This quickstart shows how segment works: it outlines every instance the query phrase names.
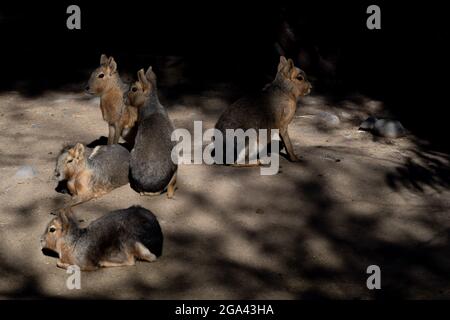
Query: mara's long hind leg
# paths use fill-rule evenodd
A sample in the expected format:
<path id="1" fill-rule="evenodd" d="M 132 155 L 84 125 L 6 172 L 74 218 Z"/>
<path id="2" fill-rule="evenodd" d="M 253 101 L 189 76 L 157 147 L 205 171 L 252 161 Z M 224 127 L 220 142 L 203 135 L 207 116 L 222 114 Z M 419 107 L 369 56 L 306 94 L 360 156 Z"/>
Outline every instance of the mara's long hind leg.
<path id="1" fill-rule="evenodd" d="M 172 177 L 167 187 L 167 196 L 169 199 L 173 198 L 174 192 L 176 188 L 176 174 L 177 176 L 176 172 Z M 162 194 L 166 189 L 166 188 L 162 190 L 157 192 L 140 192 L 140 195 L 143 196 L 157 196 Z"/>
<path id="2" fill-rule="evenodd" d="M 177 172 L 175 172 L 170 181 L 167 188 L 167 196 L 169 199 L 173 198 L 174 193 L 176 188 Z"/>
<path id="3" fill-rule="evenodd" d="M 294 149 L 289 136 L 287 128 L 283 131 L 280 131 L 280 135 L 290 161 L 293 162 L 297 162 L 301 160 L 296 156 L 296 154 L 294 153 Z"/>
<path id="4" fill-rule="evenodd" d="M 135 261 L 134 260 L 130 261 L 118 262 L 106 261 L 102 261 L 98 264 L 102 267 L 116 267 L 131 266 L 135 265 Z"/>
<path id="5" fill-rule="evenodd" d="M 236 150 L 237 152 L 237 157 L 235 162 L 231 164 L 230 165 L 230 166 L 235 167 L 256 167 L 261 165 L 261 163 L 259 159 L 258 158 L 258 151 L 259 140 L 257 136 L 257 141 L 255 142 L 250 146 L 250 143 L 246 143 L 246 144 L 242 150 Z M 247 155 L 248 157 L 248 162 L 247 159 Z"/>
<path id="6" fill-rule="evenodd" d="M 135 259 L 134 254 L 131 253 L 127 251 L 125 252 L 121 252 L 116 255 L 113 255 L 108 257 L 104 260 L 100 261 L 99 264 L 102 267 L 113 267 L 130 266 L 135 265 Z"/>
<path id="7" fill-rule="evenodd" d="M 155 261 L 157 258 L 154 254 L 150 252 L 150 250 L 141 243 L 140 242 L 136 242 L 135 247 L 135 251 L 136 251 L 135 255 L 138 259 L 146 261 L 151 262 Z"/>

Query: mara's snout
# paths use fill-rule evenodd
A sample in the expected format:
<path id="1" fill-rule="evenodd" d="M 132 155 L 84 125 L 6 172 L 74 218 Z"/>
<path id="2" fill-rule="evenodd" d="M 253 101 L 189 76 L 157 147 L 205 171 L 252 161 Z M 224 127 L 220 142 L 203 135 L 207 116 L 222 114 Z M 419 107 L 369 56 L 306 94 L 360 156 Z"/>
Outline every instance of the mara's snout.
<path id="1" fill-rule="evenodd" d="M 90 95 L 95 95 L 95 92 L 92 92 L 90 86 L 88 85 L 86 86 L 85 87 L 85 93 L 89 94 Z"/>
<path id="2" fill-rule="evenodd" d="M 306 91 L 304 95 L 309 95 L 310 94 L 313 87 L 312 86 L 309 82 L 308 84 L 309 84 Z"/>

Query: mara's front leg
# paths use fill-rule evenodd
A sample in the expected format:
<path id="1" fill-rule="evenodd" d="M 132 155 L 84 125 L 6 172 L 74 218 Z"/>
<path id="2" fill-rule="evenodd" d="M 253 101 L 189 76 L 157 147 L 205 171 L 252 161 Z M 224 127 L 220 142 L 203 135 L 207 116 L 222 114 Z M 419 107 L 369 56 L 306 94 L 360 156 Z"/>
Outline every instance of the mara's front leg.
<path id="1" fill-rule="evenodd" d="M 107 144 L 109 145 L 114 144 L 115 134 L 116 136 L 116 131 L 115 126 L 110 124 L 109 127 L 109 131 L 108 140 Z"/>
<path id="2" fill-rule="evenodd" d="M 61 262 L 63 261 L 59 260 L 57 262 L 57 267 L 64 269 L 67 269 L 70 265 L 69 263 Z"/>
<path id="3" fill-rule="evenodd" d="M 113 144 L 118 144 L 122 133 L 123 128 L 122 127 L 120 124 L 116 123 L 114 126 L 114 133 L 113 140 Z"/>
<path id="4" fill-rule="evenodd" d="M 170 200 L 171 199 L 173 198 L 176 187 L 177 172 L 175 172 L 170 181 L 167 188 L 167 196 Z"/>
<path id="5" fill-rule="evenodd" d="M 295 162 L 300 161 L 300 159 L 295 155 L 292 143 L 289 136 L 287 126 L 286 129 L 282 130 L 280 130 L 280 134 L 282 141 L 284 145 L 290 161 Z"/>
<path id="6" fill-rule="evenodd" d="M 90 172 L 85 170 L 84 172 L 83 172 L 78 175 L 74 184 L 75 186 L 76 192 L 72 197 L 72 204 L 76 204 L 87 201 L 95 197 L 95 195 L 93 192 L 91 184 L 91 176 Z"/>

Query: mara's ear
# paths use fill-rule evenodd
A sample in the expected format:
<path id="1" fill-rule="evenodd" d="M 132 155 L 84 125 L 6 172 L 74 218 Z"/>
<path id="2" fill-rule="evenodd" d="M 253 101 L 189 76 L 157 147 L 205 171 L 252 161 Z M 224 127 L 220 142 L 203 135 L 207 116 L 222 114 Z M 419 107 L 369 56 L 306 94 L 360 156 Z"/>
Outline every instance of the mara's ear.
<path id="1" fill-rule="evenodd" d="M 74 146 L 73 151 L 74 149 L 74 157 L 78 159 L 82 158 L 84 157 L 85 149 L 84 145 L 82 143 L 78 143 Z"/>
<path id="2" fill-rule="evenodd" d="M 288 78 L 291 77 L 292 72 L 295 68 L 294 64 L 292 60 L 293 59 L 286 59 L 283 55 L 282 57 L 281 55 L 280 60 L 278 67 L 278 71 L 277 72 Z"/>
<path id="3" fill-rule="evenodd" d="M 70 224 L 69 223 L 69 218 L 66 210 L 64 209 L 60 209 L 57 214 L 57 216 L 61 222 L 63 231 L 64 230 L 67 230 Z"/>
<path id="4" fill-rule="evenodd" d="M 148 80 L 144 71 L 144 69 L 140 69 L 137 74 L 138 75 L 138 79 L 142 86 L 143 86 L 144 90 L 148 89 L 150 85 L 149 80 Z"/>
<path id="5" fill-rule="evenodd" d="M 280 60 L 278 66 L 278 71 L 281 71 L 286 66 L 287 62 L 286 58 L 284 56 L 280 56 Z"/>
<path id="6" fill-rule="evenodd" d="M 110 74 L 112 75 L 113 74 L 117 71 L 117 63 L 115 61 L 113 57 L 110 57 L 108 61 L 108 66 L 110 70 Z"/>
<path id="7" fill-rule="evenodd" d="M 156 85 L 157 78 L 156 75 L 153 71 L 152 66 L 149 66 L 149 67 L 146 72 L 145 75 L 148 80 L 153 86 L 154 88 Z"/>
<path id="8" fill-rule="evenodd" d="M 61 222 L 63 231 L 65 231 L 69 229 L 72 224 L 73 220 L 74 222 L 73 216 L 73 212 L 70 207 L 65 207 L 67 208 L 63 208 L 58 211 L 57 215 Z"/>
<path id="9" fill-rule="evenodd" d="M 106 66 L 108 62 L 108 57 L 104 54 L 102 54 L 100 60 L 100 65 L 102 65 Z"/>
<path id="10" fill-rule="evenodd" d="M 292 59 L 288 59 L 287 64 L 289 68 L 290 69 L 296 68 L 295 67 L 294 63 Z"/>
<path id="11" fill-rule="evenodd" d="M 296 77 L 296 71 L 295 73 L 296 68 L 292 59 L 288 59 L 286 70 L 287 70 L 287 74 L 293 79 Z"/>

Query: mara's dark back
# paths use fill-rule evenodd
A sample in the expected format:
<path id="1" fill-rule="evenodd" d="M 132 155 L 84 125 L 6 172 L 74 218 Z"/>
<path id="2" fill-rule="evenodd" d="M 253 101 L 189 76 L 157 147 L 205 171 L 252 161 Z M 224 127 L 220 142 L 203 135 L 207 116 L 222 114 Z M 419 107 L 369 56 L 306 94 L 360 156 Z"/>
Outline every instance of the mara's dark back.
<path id="1" fill-rule="evenodd" d="M 130 184 L 137 192 L 158 192 L 164 189 L 168 184 L 173 175 L 177 169 L 177 165 L 171 160 L 171 153 L 175 144 L 171 140 L 171 136 L 173 129 L 173 125 L 165 112 L 154 112 L 141 121 L 139 125 L 134 147 L 131 153 L 130 166 Z"/>
<path id="2" fill-rule="evenodd" d="M 128 176 L 130 156 L 129 151 L 120 145 L 114 144 L 116 145 L 101 146 L 90 154 L 89 159 L 89 167 L 94 170 L 97 180 L 100 181 L 108 182 L 113 185 L 120 186 L 128 183 Z"/>
<path id="3" fill-rule="evenodd" d="M 162 253 L 163 241 L 163 234 L 159 223 L 155 215 L 150 211 L 144 208 L 137 206 L 132 207 L 111 212 L 91 223 L 85 230 L 83 238 L 80 242 L 80 245 L 86 244 L 89 248 L 89 256 L 100 256 L 106 252 L 110 251 L 119 250 L 126 243 L 140 242 L 154 254 L 159 257 Z"/>
<path id="4" fill-rule="evenodd" d="M 242 98 L 236 101 L 225 110 L 219 118 L 215 126 L 219 130 L 224 134 L 226 133 L 226 129 L 241 129 L 246 130 L 251 128 L 256 129 L 270 129 L 273 116 L 271 113 L 270 102 L 271 104 L 271 96 L 264 92 L 260 92 Z"/>

